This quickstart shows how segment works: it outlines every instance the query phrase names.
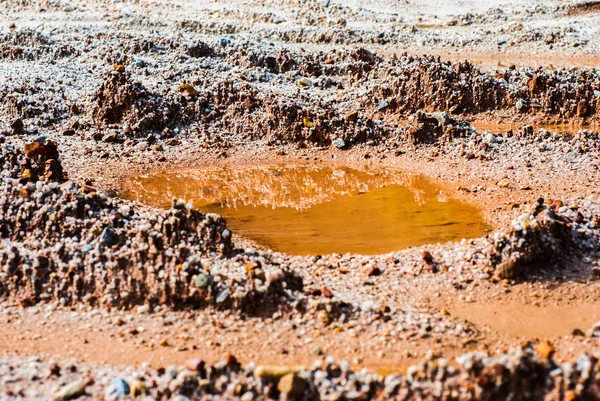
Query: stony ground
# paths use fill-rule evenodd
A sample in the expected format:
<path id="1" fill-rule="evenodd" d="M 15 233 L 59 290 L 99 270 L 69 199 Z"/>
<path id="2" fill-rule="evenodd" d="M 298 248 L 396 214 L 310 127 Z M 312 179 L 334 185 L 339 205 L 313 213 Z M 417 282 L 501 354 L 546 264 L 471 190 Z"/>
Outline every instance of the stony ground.
<path id="1" fill-rule="evenodd" d="M 599 154 L 600 74 L 592 68 L 598 64 L 600 4 L 593 1 L 398 2 L 320 1 L 76 2 L 0 1 L 0 207 L 0 371 L 0 399 L 332 399 L 599 400 L 600 244 Z M 273 252 L 229 230 L 224 219 L 176 201 L 165 211 L 120 199 L 126 176 L 170 168 L 260 163 L 344 165 L 360 169 L 400 169 L 435 179 L 447 194 L 480 207 L 494 230 L 486 237 L 426 246 L 375 256 L 347 255 L 292 256 Z"/>

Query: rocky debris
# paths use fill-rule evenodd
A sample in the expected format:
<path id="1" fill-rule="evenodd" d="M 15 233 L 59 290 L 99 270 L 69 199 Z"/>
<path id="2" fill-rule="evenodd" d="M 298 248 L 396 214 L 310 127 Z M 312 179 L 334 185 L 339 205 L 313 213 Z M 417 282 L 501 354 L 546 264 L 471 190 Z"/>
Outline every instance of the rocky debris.
<path id="1" fill-rule="evenodd" d="M 66 401 L 76 399 L 86 394 L 87 383 L 85 379 L 74 381 L 65 385 L 55 392 L 53 399 L 56 401 Z"/>
<path id="2" fill-rule="evenodd" d="M 52 141 L 46 141 L 43 137 L 34 142 L 25 144 L 24 148 L 25 158 L 21 160 L 20 164 L 21 174 L 21 182 L 25 183 L 30 182 L 34 183 L 39 180 L 49 182 L 61 182 L 66 179 L 59 157 L 58 148 L 57 144 Z"/>
<path id="3" fill-rule="evenodd" d="M 216 55 L 216 53 L 212 47 L 205 43 L 200 41 L 195 42 L 191 43 L 187 46 L 187 54 L 192 57 L 195 58 L 208 57 Z"/>
<path id="4" fill-rule="evenodd" d="M 592 0 L 590 1 L 577 2 L 576 4 L 569 4 L 566 8 L 567 14 L 571 15 L 575 15 L 593 13 L 597 13 L 600 9 L 600 2 L 598 1 Z"/>
<path id="5" fill-rule="evenodd" d="M 363 107 L 373 108 L 380 103 L 374 99 L 389 99 L 386 111 L 406 115 L 420 110 L 427 111 L 447 111 L 453 114 L 465 115 L 516 108 L 519 112 L 533 114 L 545 114 L 549 119 L 598 117 L 598 90 L 600 83 L 598 75 L 592 70 L 560 70 L 554 71 L 539 69 L 510 69 L 492 76 L 482 72 L 468 62 L 454 63 L 444 62 L 432 56 L 417 58 L 404 54 L 399 60 L 386 60 L 373 70 L 369 80 L 370 93 L 364 97 Z"/>
<path id="6" fill-rule="evenodd" d="M 45 181 L 20 180 L 19 170 L 24 155 L 16 149 L 3 148 L 1 156 L 5 178 L 1 185 L 0 222 L 3 244 L 0 248 L 0 263 L 6 267 L 0 274 L 0 295 L 23 299 L 27 303 L 53 299 L 65 303 L 84 301 L 92 304 L 129 306 L 160 303 L 176 306 L 234 308 L 250 313 L 266 312 L 270 304 L 274 309 L 289 303 L 280 301 L 287 298 L 292 302 L 294 291 L 302 291 L 302 279 L 287 269 L 268 267 L 247 269 L 238 261 L 244 254 L 231 260 L 218 258 L 232 254 L 231 233 L 221 216 L 203 214 L 182 202 L 174 201 L 171 210 L 150 212 L 124 202 L 107 198 L 91 189 L 68 182 L 53 182 L 52 177 Z M 35 145 L 26 149 L 28 157 L 58 157 L 55 144 L 48 148 Z M 202 255 L 212 259 L 217 265 L 232 263 L 232 267 L 223 272 L 203 260 Z"/>
<path id="7" fill-rule="evenodd" d="M 58 43 L 51 39 L 50 36 L 32 29 L 11 29 L 11 31 L 0 33 L 0 60 L 10 60 L 14 61 L 18 60 L 29 61 L 39 60 L 45 57 L 56 59 L 74 56 L 78 53 L 71 45 Z"/>
<path id="8" fill-rule="evenodd" d="M 23 119 L 17 118 L 10 123 L 10 128 L 11 128 L 14 135 L 22 135 L 25 133 L 24 128 L 24 124 L 22 120 Z"/>
<path id="9" fill-rule="evenodd" d="M 550 207 L 546 205 L 543 199 L 539 199 L 527 211 L 512 222 L 513 230 L 507 234 L 496 233 L 493 237 L 495 251 L 491 258 L 495 266 L 497 277 L 505 279 L 514 279 L 528 268 L 538 265 L 561 264 L 570 256 L 574 256 L 597 250 L 600 244 L 598 228 L 594 218 L 588 219 L 579 211 L 568 210 L 564 207 Z"/>
<path id="10" fill-rule="evenodd" d="M 123 372 L 109 369 L 84 369 L 90 372 L 93 381 L 87 386 L 87 393 L 94 397 L 104 395 L 107 400 L 121 399 L 129 394 L 149 396 L 153 399 L 174 398 L 205 400 L 214 399 L 267 400 L 281 397 L 294 400 L 337 399 L 386 400 L 406 398 L 436 400 L 456 399 L 457 394 L 468 394 L 468 400 L 549 399 L 561 401 L 577 399 L 600 400 L 598 361 L 599 355 L 582 354 L 572 362 L 559 365 L 553 360 L 551 354 L 542 355 L 537 352 L 535 344 L 527 344 L 511 352 L 492 357 L 482 353 L 471 353 L 458 356 L 455 363 L 430 355 L 419 364 L 409 367 L 405 375 L 391 374 L 385 377 L 365 371 L 353 371 L 348 363 L 330 357 L 316 361 L 310 368 L 301 368 L 291 372 L 289 368 L 278 369 L 290 372 L 278 377 L 266 377 L 257 372 L 265 369 L 252 364 L 245 366 L 224 361 L 195 370 L 172 366 L 165 368 Z M 86 390 L 86 381 L 77 370 L 63 373 L 56 377 L 44 374 L 49 368 L 45 362 L 27 363 L 23 360 L 3 358 L 0 362 L 0 384 L 11 394 L 18 390 L 20 381 L 33 375 L 42 379 L 32 383 L 22 394 L 31 396 L 48 384 L 60 379 L 72 381 L 55 394 L 55 400 L 74 399 Z"/>
<path id="11" fill-rule="evenodd" d="M 458 120 L 451 118 L 449 114 L 445 112 L 429 113 L 420 111 L 409 118 L 409 124 L 405 130 L 405 134 L 409 140 L 413 145 L 422 144 L 430 144 L 447 141 L 451 141 L 455 138 L 467 136 L 472 134 L 473 130 L 469 123 L 463 120 Z"/>
<path id="12" fill-rule="evenodd" d="M 112 126 L 116 125 L 130 127 L 130 132 L 140 136 L 149 130 L 160 131 L 167 126 L 169 121 L 176 119 L 179 107 L 168 103 L 161 94 L 152 94 L 141 84 L 132 80 L 130 72 L 125 72 L 123 65 L 118 65 L 115 70 L 107 74 L 106 79 L 94 95 L 93 100 L 92 117 L 97 127 L 101 129 L 107 125 Z M 104 142 L 116 142 L 116 136 L 108 134 L 101 137 Z"/>

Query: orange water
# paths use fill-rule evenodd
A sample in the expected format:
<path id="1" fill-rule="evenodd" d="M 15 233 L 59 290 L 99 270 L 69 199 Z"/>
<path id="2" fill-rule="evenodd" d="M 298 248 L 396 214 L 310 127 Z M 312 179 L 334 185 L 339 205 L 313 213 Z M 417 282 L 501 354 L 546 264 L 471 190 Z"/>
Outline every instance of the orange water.
<path id="1" fill-rule="evenodd" d="M 482 236 L 488 229 L 477 208 L 447 197 L 439 187 L 421 177 L 409 175 L 398 171 L 361 171 L 345 167 L 329 168 L 303 166 L 297 167 L 268 166 L 264 167 L 219 168 L 171 171 L 131 177 L 122 193 L 123 197 L 160 207 L 168 207 L 174 198 L 189 200 L 203 212 L 220 214 L 226 217 L 229 225 L 235 232 L 276 251 L 299 255 L 342 253 L 380 254 L 413 246 Z"/>

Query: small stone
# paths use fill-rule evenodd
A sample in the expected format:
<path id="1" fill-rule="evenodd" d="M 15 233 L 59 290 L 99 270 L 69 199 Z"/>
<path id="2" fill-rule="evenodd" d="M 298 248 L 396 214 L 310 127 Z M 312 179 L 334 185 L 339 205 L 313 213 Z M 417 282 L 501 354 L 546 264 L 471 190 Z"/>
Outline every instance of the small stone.
<path id="1" fill-rule="evenodd" d="M 204 42 L 195 42 L 197 43 L 192 43 L 188 45 L 187 50 L 187 54 L 191 57 L 195 58 L 206 57 L 211 56 L 214 52 L 212 48 Z"/>
<path id="2" fill-rule="evenodd" d="M 68 5 L 63 8 L 64 13 L 65 12 L 72 12 L 76 9 L 72 6 L 70 6 Z"/>
<path id="3" fill-rule="evenodd" d="M 368 266 L 369 267 L 365 268 L 364 273 L 368 276 L 377 276 L 381 275 L 382 272 L 381 271 L 378 267 Z"/>
<path id="4" fill-rule="evenodd" d="M 87 385 L 86 381 L 82 380 L 78 380 L 70 383 L 66 385 L 61 388 L 55 393 L 53 398 L 55 401 L 72 400 L 80 397 L 85 394 Z"/>
<path id="5" fill-rule="evenodd" d="M 592 273 L 594 277 L 599 278 L 600 278 L 600 267 L 595 267 L 592 269 Z"/>
<path id="6" fill-rule="evenodd" d="M 102 142 L 107 143 L 114 143 L 117 141 L 117 137 L 116 133 L 108 133 L 102 137 Z"/>
<path id="7" fill-rule="evenodd" d="M 499 188 L 509 188 L 510 186 L 510 181 L 506 180 L 507 179 L 503 179 L 499 181 L 498 180 L 497 184 Z"/>
<path id="8" fill-rule="evenodd" d="M 127 382 L 120 378 L 118 378 L 113 380 L 105 390 L 105 400 L 110 401 L 115 401 L 123 398 L 130 393 L 130 388 Z"/>
<path id="9" fill-rule="evenodd" d="M 428 264 L 432 264 L 434 260 L 433 256 L 432 255 L 429 251 L 423 251 L 422 254 L 422 258 L 424 262 Z"/>
<path id="10" fill-rule="evenodd" d="M 180 85 L 177 91 L 189 97 L 194 97 L 198 95 L 199 93 L 192 85 L 185 83 L 181 85 Z"/>
<path id="11" fill-rule="evenodd" d="M 339 149 L 343 149 L 345 146 L 346 145 L 344 140 L 341 138 L 337 138 L 332 141 L 333 146 L 334 146 Z"/>
<path id="12" fill-rule="evenodd" d="M 381 111 L 386 109 L 389 105 L 390 104 L 386 101 L 384 100 L 380 102 L 378 106 L 378 111 Z"/>
<path id="13" fill-rule="evenodd" d="M 524 101 L 520 99 L 516 102 L 515 106 L 519 112 L 525 109 L 526 107 L 526 105 Z"/>
<path id="14" fill-rule="evenodd" d="M 317 315 L 318 320 L 325 326 L 329 325 L 331 321 L 331 319 L 328 312 L 325 310 L 320 310 Z"/>
<path id="15" fill-rule="evenodd" d="M 169 343 L 167 339 L 165 338 L 160 341 L 159 345 L 163 347 L 169 346 Z"/>
<path id="16" fill-rule="evenodd" d="M 277 388 L 280 392 L 285 395 L 287 399 L 297 399 L 301 398 L 307 386 L 307 383 L 295 373 L 289 373 L 280 378 Z"/>
<path id="17" fill-rule="evenodd" d="M 286 366 L 275 366 L 263 365 L 257 367 L 254 372 L 255 377 L 264 381 L 277 381 L 284 376 L 290 373 L 297 373 L 301 368 Z"/>
<path id="18" fill-rule="evenodd" d="M 358 110 L 357 112 L 356 110 L 349 113 L 345 116 L 345 119 L 348 121 L 356 121 L 358 117 Z"/>
<path id="19" fill-rule="evenodd" d="M 125 322 L 121 317 L 117 317 L 114 322 L 114 326 L 121 326 L 125 324 Z"/>
<path id="20" fill-rule="evenodd" d="M 51 364 L 49 368 L 50 372 L 50 375 L 53 376 L 59 377 L 61 373 L 61 369 L 59 365 L 55 364 Z"/>
<path id="21" fill-rule="evenodd" d="M 571 334 L 574 336 L 585 336 L 585 334 L 581 329 L 575 328 L 572 332 Z"/>
<path id="22" fill-rule="evenodd" d="M 228 299 L 229 295 L 229 291 L 227 290 L 223 290 L 217 295 L 216 302 L 218 303 L 222 303 L 226 301 Z"/>
<path id="23" fill-rule="evenodd" d="M 23 121 L 19 118 L 17 118 L 10 123 L 10 127 L 15 135 L 22 135 L 24 132 L 24 125 Z"/>
<path id="24" fill-rule="evenodd" d="M 199 274 L 193 277 L 195 286 L 198 288 L 203 289 L 210 287 L 214 280 L 213 280 L 212 276 L 205 274 Z"/>
<path id="25" fill-rule="evenodd" d="M 101 243 L 106 246 L 111 247 L 118 244 L 119 240 L 119 238 L 115 231 L 107 227 L 103 231 L 101 237 Z"/>
<path id="26" fill-rule="evenodd" d="M 255 398 L 253 393 L 249 391 L 247 392 L 245 392 L 240 399 L 242 401 L 253 401 Z"/>
<path id="27" fill-rule="evenodd" d="M 71 129 L 65 129 L 62 133 L 63 136 L 74 136 L 76 134 L 75 130 Z"/>
<path id="28" fill-rule="evenodd" d="M 311 117 L 306 116 L 308 117 L 303 117 L 302 120 L 304 127 L 309 128 L 313 128 L 314 126 L 314 124 L 311 118 Z"/>
<path id="29" fill-rule="evenodd" d="M 197 371 L 203 367 L 205 363 L 202 359 L 198 358 L 191 358 L 186 361 L 185 364 L 186 369 L 193 371 Z"/>
<path id="30" fill-rule="evenodd" d="M 304 78 L 300 78 L 297 82 L 299 86 L 304 87 L 308 87 L 312 84 L 311 83 L 308 79 Z"/>
<path id="31" fill-rule="evenodd" d="M 538 345 L 537 350 L 538 354 L 545 359 L 550 359 L 553 355 L 555 351 L 553 346 L 552 346 L 550 342 L 546 341 L 543 341 Z"/>
<path id="32" fill-rule="evenodd" d="M 144 304 L 146 305 L 143 305 L 137 306 L 136 311 L 137 309 L 137 313 L 142 314 L 150 313 L 151 309 L 150 305 Z"/>
<path id="33" fill-rule="evenodd" d="M 513 279 L 517 277 L 521 272 L 521 264 L 518 258 L 512 256 L 507 260 L 502 262 L 496 266 L 496 276 L 501 279 Z"/>
<path id="34" fill-rule="evenodd" d="M 139 380 L 137 380 L 132 383 L 131 388 L 131 394 L 136 397 L 139 396 L 145 395 L 148 393 L 148 389 L 145 383 Z"/>

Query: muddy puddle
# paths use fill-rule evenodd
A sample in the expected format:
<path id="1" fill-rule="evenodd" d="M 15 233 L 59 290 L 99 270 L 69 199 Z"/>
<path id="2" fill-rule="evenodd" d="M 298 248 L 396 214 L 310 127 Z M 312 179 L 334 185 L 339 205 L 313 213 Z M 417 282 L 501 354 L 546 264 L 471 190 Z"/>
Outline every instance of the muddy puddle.
<path id="1" fill-rule="evenodd" d="M 473 207 L 446 196 L 439 187 L 423 178 L 396 171 L 382 171 L 378 172 L 360 171 L 345 167 L 334 168 L 310 167 L 271 167 L 216 168 L 167 172 L 131 177 L 121 196 L 159 207 L 168 207 L 174 198 L 189 200 L 203 212 L 217 213 L 226 217 L 230 226 L 238 233 L 276 251 L 299 255 L 341 253 L 379 254 L 418 245 L 482 236 L 488 229 L 479 211 Z"/>

